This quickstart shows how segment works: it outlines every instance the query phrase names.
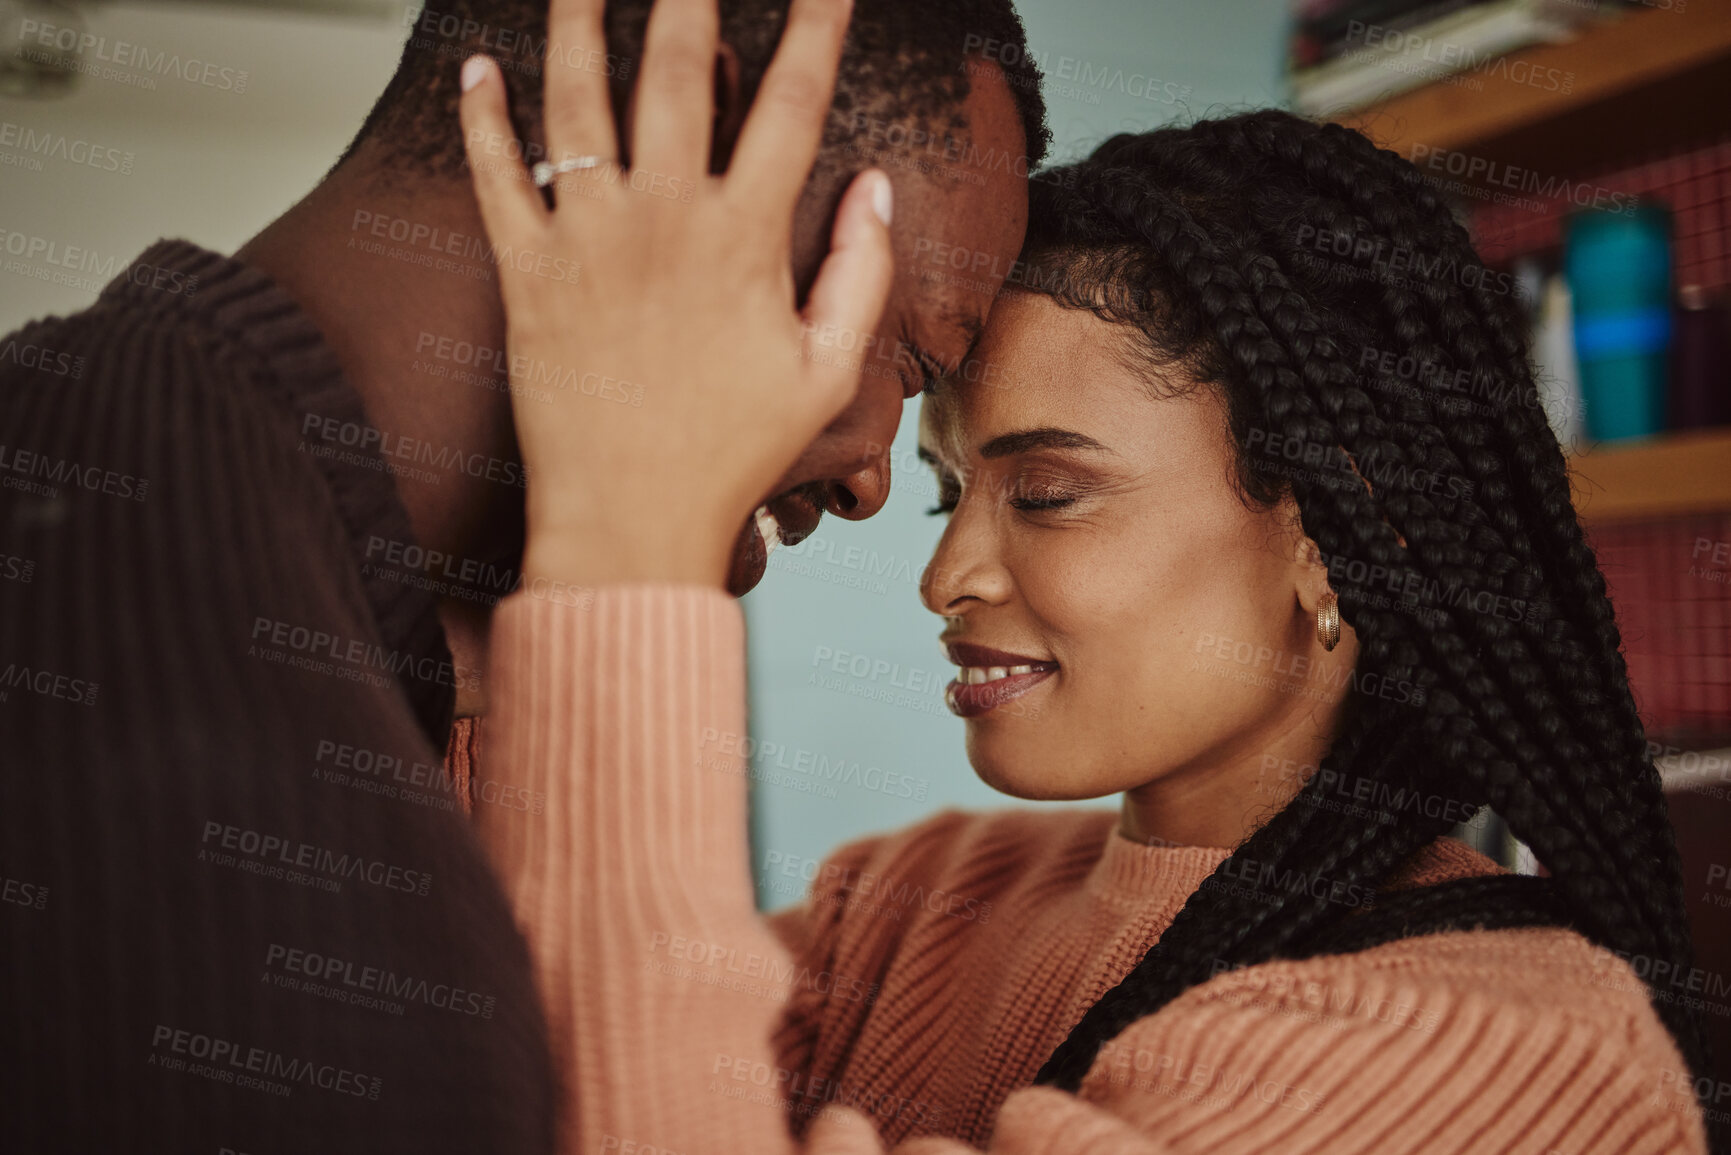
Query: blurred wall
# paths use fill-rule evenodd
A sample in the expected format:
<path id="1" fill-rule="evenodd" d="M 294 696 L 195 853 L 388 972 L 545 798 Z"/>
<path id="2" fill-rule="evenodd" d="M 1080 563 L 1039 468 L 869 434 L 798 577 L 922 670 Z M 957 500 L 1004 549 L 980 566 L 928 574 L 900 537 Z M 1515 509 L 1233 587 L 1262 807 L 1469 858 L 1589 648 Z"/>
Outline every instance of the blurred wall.
<path id="1" fill-rule="evenodd" d="M 88 33 L 107 38 L 110 58 L 129 58 L 121 44 L 138 46 L 147 57 L 179 55 L 188 78 L 159 70 L 118 67 L 113 78 L 82 76 L 70 96 L 40 100 L 0 98 L 0 334 L 41 315 L 75 311 L 94 300 L 100 287 L 145 247 L 161 237 L 181 237 L 229 253 L 316 185 L 349 142 L 393 70 L 408 30 L 400 13 L 358 17 L 204 5 L 82 4 Z M 11 233 L 57 246 L 54 256 L 27 259 L 11 255 L 20 243 Z M 45 148 L 26 149 L 22 131 L 53 138 Z M 76 164 L 60 156 L 97 159 Z"/>
<path id="2" fill-rule="evenodd" d="M 918 601 L 917 580 L 943 528 L 940 519 L 923 516 L 936 498 L 931 472 L 915 458 L 918 399 L 908 402 L 894 451 L 892 496 L 882 514 L 861 524 L 825 519 L 813 539 L 772 554 L 768 576 L 746 600 L 750 631 L 754 790 L 755 862 L 760 904 L 769 909 L 798 901 L 822 856 L 854 836 L 905 826 L 948 806 L 984 808 L 1027 804 L 991 791 L 975 777 L 964 755 L 962 723 L 947 712 L 941 694 L 953 671 L 936 642 L 941 622 Z M 1257 106 L 1282 104 L 1287 0 L 1209 0 L 1197 3 L 1139 0 L 1018 0 L 1035 57 L 1047 75 L 1045 92 L 1056 160 L 1079 157 L 1108 135 Z M 1114 798 L 1086 805 L 1117 806 Z"/>

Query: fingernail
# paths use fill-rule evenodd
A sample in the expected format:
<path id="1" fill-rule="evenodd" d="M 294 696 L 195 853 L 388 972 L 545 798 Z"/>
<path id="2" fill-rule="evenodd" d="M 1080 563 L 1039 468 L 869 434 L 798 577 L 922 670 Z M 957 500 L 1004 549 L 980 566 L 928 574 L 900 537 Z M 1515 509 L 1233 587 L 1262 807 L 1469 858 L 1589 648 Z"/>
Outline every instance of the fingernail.
<path id="1" fill-rule="evenodd" d="M 872 192 L 872 206 L 874 211 L 885 226 L 890 224 L 893 214 L 893 190 L 891 182 L 887 175 L 880 172 L 876 176 L 875 186 Z"/>
<path id="2" fill-rule="evenodd" d="M 460 83 L 462 91 L 466 93 L 484 80 L 487 74 L 489 66 L 489 59 L 484 55 L 475 55 L 466 60 L 461 70 Z"/>

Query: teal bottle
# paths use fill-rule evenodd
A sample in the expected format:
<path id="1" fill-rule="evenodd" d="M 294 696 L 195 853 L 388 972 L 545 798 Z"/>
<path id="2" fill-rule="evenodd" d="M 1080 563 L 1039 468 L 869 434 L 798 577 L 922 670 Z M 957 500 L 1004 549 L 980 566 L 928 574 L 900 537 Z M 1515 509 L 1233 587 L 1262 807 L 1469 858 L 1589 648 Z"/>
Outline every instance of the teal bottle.
<path id="1" fill-rule="evenodd" d="M 1621 212 L 1590 210 L 1571 214 L 1565 222 L 1564 269 L 1572 297 L 1574 338 L 1588 435 L 1593 440 L 1608 441 L 1651 436 L 1665 428 L 1668 358 L 1672 337 L 1672 214 L 1660 204 L 1641 203 Z"/>

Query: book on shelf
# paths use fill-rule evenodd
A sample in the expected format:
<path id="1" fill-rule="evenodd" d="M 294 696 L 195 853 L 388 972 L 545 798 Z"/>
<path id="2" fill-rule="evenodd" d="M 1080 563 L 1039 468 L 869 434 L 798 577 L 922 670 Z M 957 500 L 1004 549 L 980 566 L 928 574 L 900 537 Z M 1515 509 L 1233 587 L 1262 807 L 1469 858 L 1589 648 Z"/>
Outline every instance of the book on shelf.
<path id="1" fill-rule="evenodd" d="M 1332 45 L 1295 42 L 1295 61 L 1302 52 L 1321 57 L 1321 62 L 1291 73 L 1294 109 L 1308 115 L 1335 115 L 1358 109 L 1424 85 L 1445 81 L 1477 90 L 1489 79 L 1567 92 L 1575 78 L 1556 69 L 1536 70 L 1505 59 L 1508 54 L 1530 45 L 1568 40 L 1580 25 L 1600 17 L 1610 7 L 1580 0 L 1486 0 L 1458 5 L 1413 4 L 1409 1 L 1380 10 L 1382 21 L 1363 18 L 1380 14 L 1371 6 L 1348 5 L 1331 11 L 1332 28 L 1338 33 Z"/>
<path id="2" fill-rule="evenodd" d="M 1296 72 L 1322 64 L 1350 50 L 1362 40 L 1367 30 L 1409 31 L 1465 8 L 1494 1 L 1490 0 L 1298 0 L 1294 7 L 1288 71 Z"/>

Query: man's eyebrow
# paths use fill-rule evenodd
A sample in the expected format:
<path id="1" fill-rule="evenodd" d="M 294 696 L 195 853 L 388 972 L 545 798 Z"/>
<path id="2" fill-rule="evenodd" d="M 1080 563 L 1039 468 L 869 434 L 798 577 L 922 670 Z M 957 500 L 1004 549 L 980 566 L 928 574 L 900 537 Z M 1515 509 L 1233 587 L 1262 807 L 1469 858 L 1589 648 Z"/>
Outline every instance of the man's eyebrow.
<path id="1" fill-rule="evenodd" d="M 959 318 L 960 327 L 966 339 L 966 343 L 962 353 L 951 372 L 959 371 L 961 367 L 973 355 L 983 334 L 985 326 L 984 318 L 976 315 Z"/>
<path id="2" fill-rule="evenodd" d="M 908 349 L 921 370 L 922 376 L 922 393 L 931 394 L 936 383 L 950 373 L 951 369 L 936 355 L 918 343 L 909 341 Z"/>
<path id="3" fill-rule="evenodd" d="M 972 353 L 984 331 L 985 323 L 983 318 L 977 315 L 972 315 L 961 319 L 962 328 L 967 337 L 967 345 L 963 359 Z"/>
<path id="4" fill-rule="evenodd" d="M 914 358 L 920 365 L 926 378 L 922 392 L 930 394 L 936 381 L 958 371 L 975 349 L 984 331 L 985 321 L 977 315 L 959 318 L 958 322 L 966 338 L 966 345 L 962 354 L 953 365 L 947 363 L 916 340 L 909 339 L 908 346 Z"/>
<path id="5" fill-rule="evenodd" d="M 988 459 L 1009 456 L 1041 449 L 1082 449 L 1112 453 L 1108 447 L 1088 436 L 1074 431 L 1051 427 L 1043 427 L 1034 429 L 1003 434 L 993 438 L 980 447 L 980 456 Z"/>

